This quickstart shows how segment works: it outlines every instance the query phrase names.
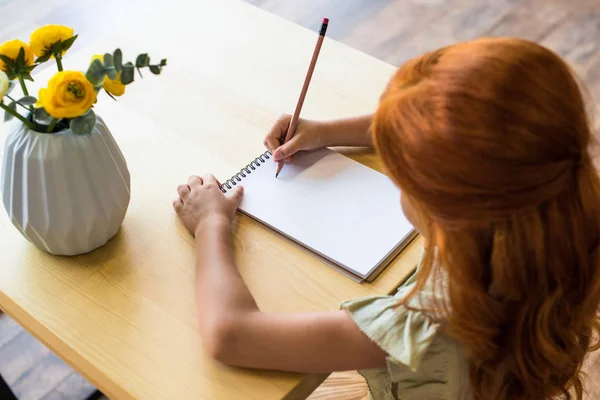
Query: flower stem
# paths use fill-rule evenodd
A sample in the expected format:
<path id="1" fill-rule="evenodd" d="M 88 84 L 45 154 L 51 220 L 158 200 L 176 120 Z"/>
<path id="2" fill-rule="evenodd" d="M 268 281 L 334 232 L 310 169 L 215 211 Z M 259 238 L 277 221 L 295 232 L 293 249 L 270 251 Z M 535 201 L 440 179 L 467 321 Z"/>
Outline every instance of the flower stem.
<path id="1" fill-rule="evenodd" d="M 47 133 L 53 133 L 53 131 L 55 127 L 59 120 L 60 119 L 54 118 L 50 124 L 47 129 Z"/>
<path id="2" fill-rule="evenodd" d="M 19 81 L 24 95 L 27 96 L 29 96 L 29 93 L 25 84 L 22 74 L 19 73 L 18 76 Z"/>
<path id="3" fill-rule="evenodd" d="M 24 95 L 29 97 L 29 93 L 25 84 L 24 79 L 21 73 L 19 73 L 18 76 L 19 81 Z M 33 107 L 31 104 L 29 107 L 30 112 L 33 113 L 34 111 Z"/>
<path id="4" fill-rule="evenodd" d="M 16 118 L 22 121 L 29 129 L 33 130 L 34 128 L 33 124 L 26 118 L 24 117 L 15 110 L 14 110 L 7 106 L 2 102 L 0 102 L 0 108 L 4 109 L 6 112 L 12 115 Z"/>
<path id="5" fill-rule="evenodd" d="M 17 105 L 21 107 L 27 111 L 29 111 L 29 108 L 25 106 L 20 103 L 16 102 L 18 101 L 16 100 L 9 95 L 4 95 L 12 101 L 16 103 Z"/>
<path id="6" fill-rule="evenodd" d="M 58 71 L 61 72 L 63 71 L 62 59 L 62 55 L 58 54 L 55 54 L 55 58 L 57 65 Z"/>

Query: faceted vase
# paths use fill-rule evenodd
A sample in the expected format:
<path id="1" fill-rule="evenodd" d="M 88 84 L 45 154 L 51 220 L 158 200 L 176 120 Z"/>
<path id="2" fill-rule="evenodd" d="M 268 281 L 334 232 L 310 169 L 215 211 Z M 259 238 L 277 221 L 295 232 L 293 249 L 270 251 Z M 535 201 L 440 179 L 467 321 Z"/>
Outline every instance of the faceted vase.
<path id="1" fill-rule="evenodd" d="M 96 124 L 91 134 L 79 135 L 67 130 L 52 134 L 35 132 L 19 122 L 13 124 L 5 145 L 0 186 L 4 206 L 12 222 L 25 238 L 42 250 L 57 255 L 75 255 L 89 252 L 103 245 L 118 232 L 127 210 L 130 199 L 130 176 L 125 159 L 109 130 L 101 118 L 97 117 Z"/>

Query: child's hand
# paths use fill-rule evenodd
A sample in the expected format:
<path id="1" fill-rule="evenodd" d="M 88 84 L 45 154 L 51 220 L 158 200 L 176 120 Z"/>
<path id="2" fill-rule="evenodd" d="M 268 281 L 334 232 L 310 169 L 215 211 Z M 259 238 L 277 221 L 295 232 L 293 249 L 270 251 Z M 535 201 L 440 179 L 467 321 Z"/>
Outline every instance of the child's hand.
<path id="1" fill-rule="evenodd" d="M 208 223 L 225 223 L 230 225 L 235 215 L 236 210 L 243 195 L 243 189 L 240 185 L 228 193 L 228 197 L 221 192 L 219 183 L 214 176 L 209 174 L 202 177 L 194 176 L 190 177 L 187 184 L 183 184 L 178 186 L 177 190 L 179 197 L 173 201 L 173 206 L 186 228 L 194 235 L 198 229 Z"/>
<path id="2" fill-rule="evenodd" d="M 327 140 L 322 124 L 316 121 L 299 119 L 294 135 L 291 140 L 281 146 L 281 144 L 285 139 L 291 119 L 291 115 L 287 114 L 282 114 L 265 138 L 263 143 L 273 155 L 274 161 L 279 161 L 284 160 L 287 162 L 291 162 L 293 158 L 292 156 L 299 151 L 306 150 L 313 150 L 327 146 Z"/>

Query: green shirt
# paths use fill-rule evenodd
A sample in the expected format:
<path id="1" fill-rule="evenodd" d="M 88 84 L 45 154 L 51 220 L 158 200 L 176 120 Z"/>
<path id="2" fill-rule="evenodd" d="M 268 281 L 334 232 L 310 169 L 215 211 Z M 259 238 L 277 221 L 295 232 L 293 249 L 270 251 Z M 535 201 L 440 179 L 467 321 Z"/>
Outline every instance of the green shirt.
<path id="1" fill-rule="evenodd" d="M 341 303 L 341 308 L 347 310 L 360 329 L 388 354 L 386 368 L 358 371 L 368 382 L 371 399 L 377 400 L 456 399 L 469 399 L 467 361 L 458 343 L 440 332 L 442 322 L 423 312 L 410 309 L 400 304 L 400 300 L 412 289 L 416 280 L 416 272 L 407 282 L 400 287 L 394 296 L 372 296 Z M 415 294 L 408 304 L 409 308 L 421 309 L 433 306 L 436 294 L 432 285 L 425 285 L 422 292 Z"/>

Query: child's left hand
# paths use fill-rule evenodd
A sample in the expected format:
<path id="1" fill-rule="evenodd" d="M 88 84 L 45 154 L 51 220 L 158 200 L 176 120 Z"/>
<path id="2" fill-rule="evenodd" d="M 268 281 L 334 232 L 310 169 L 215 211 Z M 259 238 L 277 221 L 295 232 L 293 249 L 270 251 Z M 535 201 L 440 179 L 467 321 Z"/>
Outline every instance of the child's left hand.
<path id="1" fill-rule="evenodd" d="M 209 174 L 202 177 L 194 176 L 189 177 L 187 184 L 178 185 L 177 191 L 179 196 L 173 202 L 173 206 L 186 228 L 194 235 L 202 227 L 212 223 L 225 223 L 229 226 L 232 222 L 237 208 L 243 196 L 243 188 L 239 185 L 233 190 L 229 192 L 227 196 L 221 192 L 219 183 L 214 176 Z"/>

